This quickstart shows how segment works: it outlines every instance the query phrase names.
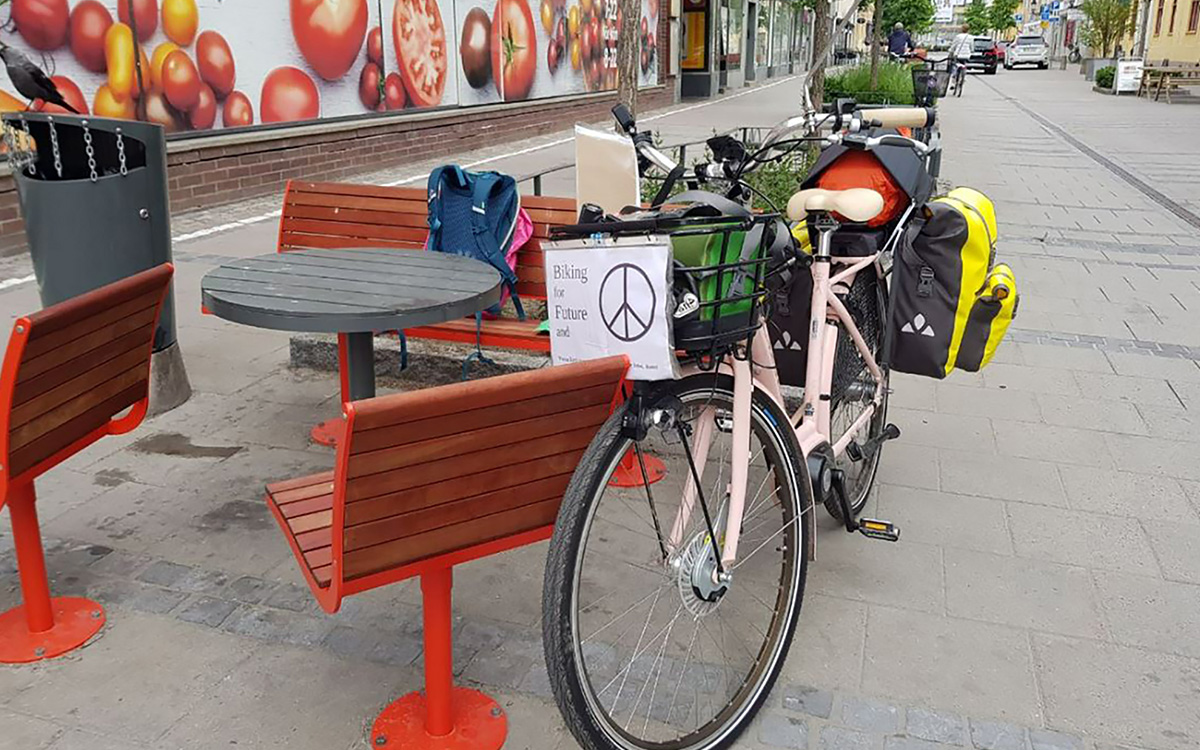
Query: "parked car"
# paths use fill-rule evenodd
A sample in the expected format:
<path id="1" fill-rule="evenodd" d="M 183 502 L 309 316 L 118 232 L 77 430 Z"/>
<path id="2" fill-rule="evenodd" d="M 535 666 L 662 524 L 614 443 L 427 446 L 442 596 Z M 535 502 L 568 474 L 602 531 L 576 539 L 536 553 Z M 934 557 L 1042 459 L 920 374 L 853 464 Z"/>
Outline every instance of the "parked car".
<path id="1" fill-rule="evenodd" d="M 1048 65 L 1048 46 L 1043 37 L 1039 35 L 1023 35 L 1018 37 L 1008 51 L 1003 62 L 1005 68 L 1010 70 L 1019 65 L 1035 65 L 1040 69 L 1046 69 Z"/>
<path id="2" fill-rule="evenodd" d="M 999 60 L 1002 64 L 1006 61 L 1006 57 L 1008 49 L 1011 44 L 1009 41 L 1003 40 L 996 42 L 996 46 Z"/>
<path id="3" fill-rule="evenodd" d="M 996 74 L 999 58 L 996 42 L 988 36 L 976 36 L 973 40 L 972 53 L 967 62 L 967 69 L 981 69 L 988 75 Z"/>

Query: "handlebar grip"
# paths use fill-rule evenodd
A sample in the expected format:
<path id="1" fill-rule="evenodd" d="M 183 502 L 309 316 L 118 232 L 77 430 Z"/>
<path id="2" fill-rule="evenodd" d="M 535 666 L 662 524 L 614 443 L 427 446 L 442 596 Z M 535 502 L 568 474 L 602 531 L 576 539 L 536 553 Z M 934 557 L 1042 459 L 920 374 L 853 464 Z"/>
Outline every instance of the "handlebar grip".
<path id="1" fill-rule="evenodd" d="M 934 126 L 937 111 L 931 108 L 907 107 L 905 108 L 889 108 L 873 109 L 863 112 L 863 119 L 877 121 L 884 127 L 914 127 L 921 128 Z"/>

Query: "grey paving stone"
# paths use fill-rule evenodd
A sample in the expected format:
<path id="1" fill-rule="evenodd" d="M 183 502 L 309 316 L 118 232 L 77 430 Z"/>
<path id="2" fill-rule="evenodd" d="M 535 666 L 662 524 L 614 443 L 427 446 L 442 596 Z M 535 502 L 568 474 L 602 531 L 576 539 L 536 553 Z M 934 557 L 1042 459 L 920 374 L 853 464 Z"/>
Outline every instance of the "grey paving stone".
<path id="1" fill-rule="evenodd" d="M 378 644 L 378 640 L 375 634 L 356 628 L 338 625 L 326 635 L 321 645 L 337 655 L 343 657 L 366 660 L 371 656 L 373 650 Z"/>
<path id="2" fill-rule="evenodd" d="M 163 587 L 170 588 L 190 574 L 194 569 L 165 560 L 157 560 L 138 575 L 137 580 Z"/>
<path id="3" fill-rule="evenodd" d="M 198 596 L 184 606 L 176 613 L 176 617 L 181 620 L 210 627 L 218 627 L 233 611 L 238 606 L 236 602 L 208 596 Z"/>
<path id="4" fill-rule="evenodd" d="M 241 605 L 221 624 L 221 629 L 228 632 L 271 642 L 288 643 L 295 645 L 312 646 L 319 644 L 333 627 L 332 621 L 327 618 L 316 618 L 298 613 L 269 609 L 248 605 Z"/>
<path id="5" fill-rule="evenodd" d="M 1158 651 L 1200 658 L 1200 643 L 1195 636 L 1200 630 L 1200 593 L 1194 585 L 1152 579 L 1107 571 L 1097 571 L 1094 575 L 1111 633 L 1111 640 L 1118 643 L 1143 647 Z"/>
<path id="6" fill-rule="evenodd" d="M 322 612 L 313 595 L 312 591 L 308 588 L 289 584 L 285 584 L 280 586 L 269 595 L 263 603 L 267 606 L 299 613 L 309 613 L 316 614 Z"/>
<path id="7" fill-rule="evenodd" d="M 847 697 L 842 700 L 841 723 L 857 729 L 876 732 L 893 732 L 898 728 L 899 720 L 899 709 L 893 705 L 872 700 L 861 699 L 852 697 Z"/>
<path id="8" fill-rule="evenodd" d="M 895 523 L 902 529 L 904 540 L 949 547 L 955 547 L 1009 555 L 1013 552 L 1003 501 L 990 498 L 881 485 L 878 490 L 878 515 Z"/>
<path id="9" fill-rule="evenodd" d="M 378 635 L 378 644 L 371 650 L 369 660 L 399 666 L 408 666 L 416 663 L 423 653 L 423 646 L 419 637 L 407 634 L 390 633 Z"/>
<path id="10" fill-rule="evenodd" d="M 808 746 L 808 723 L 802 719 L 772 712 L 761 712 L 758 721 L 758 741 L 770 746 L 788 748 L 795 750 L 805 750 Z"/>
<path id="11" fill-rule="evenodd" d="M 906 736 L 892 736 L 887 738 L 884 746 L 885 750 L 946 750 L 946 745 L 914 737 Z"/>
<path id="12" fill-rule="evenodd" d="M 102 604 L 142 612 L 157 614 L 167 614 L 187 598 L 186 594 L 141 583 L 137 581 L 102 580 L 88 586 L 88 594 Z"/>
<path id="13" fill-rule="evenodd" d="M 538 662 L 530 656 L 504 646 L 498 648 L 478 651 L 462 673 L 462 679 L 484 685 L 518 689 L 522 682 Z"/>
<path id="14" fill-rule="evenodd" d="M 1135 519 L 1056 509 L 1015 503 L 1008 506 L 1010 525 L 1017 555 L 1084 567 L 1118 570 L 1143 575 L 1158 576 L 1158 568 L 1143 530 Z"/>
<path id="15" fill-rule="evenodd" d="M 537 696 L 548 699 L 552 698 L 553 694 L 548 674 L 543 663 L 536 663 L 529 671 L 521 681 L 519 687 L 520 692 L 530 693 Z"/>
<path id="16" fill-rule="evenodd" d="M 826 719 L 830 717 L 834 696 L 830 692 L 802 685 L 790 685 L 785 690 L 782 702 L 783 708 L 787 710 L 800 712 Z"/>
<path id="17" fill-rule="evenodd" d="M 51 568 L 76 567 L 85 567 L 97 563 L 113 552 L 113 548 L 105 545 L 91 544 L 65 544 L 51 553 L 46 553 L 47 565 Z"/>
<path id="18" fill-rule="evenodd" d="M 1109 468 L 1115 465 L 1104 440 L 1109 434 L 1087 430 L 1036 423 L 1011 421 L 1004 419 L 993 419 L 997 447 L 1002 455 L 1049 461 L 1059 463 Z"/>
<path id="19" fill-rule="evenodd" d="M 1143 526 L 1146 531 L 1165 578 L 1175 581 L 1200 585 L 1200 524 L 1179 524 L 1165 521 L 1144 521 Z"/>
<path id="20" fill-rule="evenodd" d="M 819 542 L 822 552 L 839 561 L 838 565 L 812 567 L 809 572 L 808 591 L 873 603 L 940 613 L 944 612 L 944 598 L 941 580 L 942 563 L 940 549 L 920 544 L 864 544 L 860 537 L 844 533 L 822 536 Z"/>
<path id="21" fill-rule="evenodd" d="M 1059 468 L 1071 507 L 1076 510 L 1134 517 L 1149 520 L 1169 518 L 1200 522 L 1190 505 L 1178 480 L 1166 476 L 1064 465 Z"/>
<path id="22" fill-rule="evenodd" d="M 909 708 L 906 712 L 906 734 L 919 738 L 935 742 L 960 745 L 966 741 L 965 725 L 961 716 L 919 708 Z"/>
<path id="23" fill-rule="evenodd" d="M 1027 750 L 1026 732 L 1024 728 L 1011 724 L 971 719 L 969 723 L 972 746 L 980 750 Z"/>
<path id="24" fill-rule="evenodd" d="M 130 578 L 154 561 L 151 557 L 118 549 L 94 562 L 90 567 L 90 571 L 104 575 L 120 578 Z"/>
<path id="25" fill-rule="evenodd" d="M 267 596 L 276 584 L 253 576 L 242 576 L 232 581 L 229 585 L 227 594 L 235 600 L 246 603 L 259 603 Z"/>
<path id="26" fill-rule="evenodd" d="M 826 726 L 821 728 L 820 737 L 820 750 L 876 750 L 882 746 L 883 737 L 877 734 L 866 733 L 835 726 Z"/>
<path id="27" fill-rule="evenodd" d="M 1005 500 L 1060 507 L 1068 505 L 1056 464 L 1041 460 L 1022 459 L 1006 456 L 993 456 L 966 450 L 953 451 L 943 450 L 938 454 L 942 490 L 949 492 L 989 497 Z M 888 477 L 880 471 L 881 482 Z"/>
<path id="28" fill-rule="evenodd" d="M 1030 743 L 1032 750 L 1083 750 L 1084 744 L 1080 737 L 1043 729 L 1030 729 L 1029 734 Z"/>

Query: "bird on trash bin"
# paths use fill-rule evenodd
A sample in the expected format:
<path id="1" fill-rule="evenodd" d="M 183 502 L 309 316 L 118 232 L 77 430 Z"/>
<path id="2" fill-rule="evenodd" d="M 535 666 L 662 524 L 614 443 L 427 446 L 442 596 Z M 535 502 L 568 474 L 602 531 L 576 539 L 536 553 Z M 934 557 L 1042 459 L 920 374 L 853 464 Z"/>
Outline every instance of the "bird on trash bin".
<path id="1" fill-rule="evenodd" d="M 9 77 L 17 91 L 23 96 L 31 101 L 40 99 L 47 103 L 58 105 L 77 115 L 81 114 L 65 100 L 53 81 L 42 70 L 18 50 L 0 42 L 0 58 L 4 61 Z"/>

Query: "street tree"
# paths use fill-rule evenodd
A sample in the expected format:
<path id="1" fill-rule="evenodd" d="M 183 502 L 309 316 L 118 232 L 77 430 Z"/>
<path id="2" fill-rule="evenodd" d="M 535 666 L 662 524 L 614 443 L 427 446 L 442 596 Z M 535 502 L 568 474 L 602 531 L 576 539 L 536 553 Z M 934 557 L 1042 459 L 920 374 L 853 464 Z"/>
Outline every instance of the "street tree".
<path id="1" fill-rule="evenodd" d="M 1080 38 L 1093 52 L 1100 50 L 1100 57 L 1108 57 L 1124 35 L 1130 15 L 1130 0 L 1084 0 L 1080 7 L 1085 17 L 1085 22 Z"/>
<path id="2" fill-rule="evenodd" d="M 618 31 L 617 66 L 618 101 L 624 104 L 632 114 L 637 114 L 637 101 L 638 75 L 641 51 L 640 46 L 639 23 L 641 5 L 638 0 L 618 0 L 618 6 L 622 23 Z"/>
<path id="3" fill-rule="evenodd" d="M 883 10 L 885 6 L 884 0 L 874 0 L 873 17 L 871 25 L 870 90 L 875 91 L 878 87 L 878 71 L 883 41 L 884 28 L 883 21 Z M 889 0 L 890 3 L 898 0 Z"/>
<path id="4" fill-rule="evenodd" d="M 1003 32 L 1016 26 L 1014 15 L 1021 5 L 1021 0 L 992 0 L 989 12 L 989 24 L 991 29 L 999 32 Z"/>
<path id="5" fill-rule="evenodd" d="M 932 27 L 935 12 L 935 8 L 932 0 L 883 0 L 882 26 L 885 31 L 892 28 L 896 22 L 903 23 L 906 30 L 915 35 L 927 31 Z"/>
<path id="6" fill-rule="evenodd" d="M 975 35 L 982 35 L 987 33 L 991 28 L 991 20 L 988 6 L 984 0 L 972 0 L 967 6 L 964 15 L 964 22 L 968 28 L 968 33 Z"/>
<path id="7" fill-rule="evenodd" d="M 809 95 L 814 106 L 818 108 L 823 104 L 825 77 L 825 69 L 832 53 L 831 42 L 832 5 L 831 0 L 816 0 L 814 8 L 814 22 L 813 47 L 818 57 L 810 74 L 809 83 Z"/>

